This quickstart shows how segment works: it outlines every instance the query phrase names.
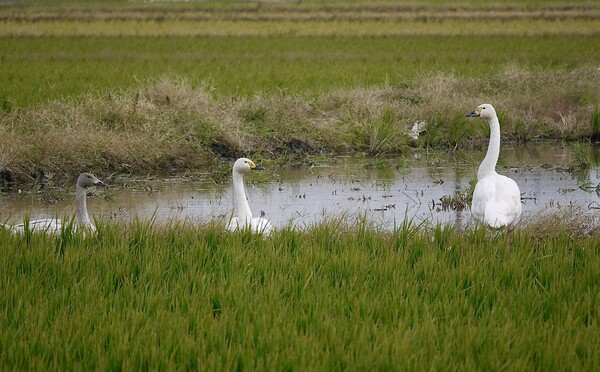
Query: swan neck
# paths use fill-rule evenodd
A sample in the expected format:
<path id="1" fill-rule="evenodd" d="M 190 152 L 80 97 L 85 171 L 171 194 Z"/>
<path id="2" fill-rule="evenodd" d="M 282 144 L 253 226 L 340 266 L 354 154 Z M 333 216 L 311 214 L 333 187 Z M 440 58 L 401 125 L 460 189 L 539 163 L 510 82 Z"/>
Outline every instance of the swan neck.
<path id="1" fill-rule="evenodd" d="M 248 224 L 252 217 L 251 211 L 246 197 L 243 180 L 243 174 L 233 171 L 233 182 L 234 204 L 234 217 L 238 217 L 238 222 L 242 224 Z"/>
<path id="2" fill-rule="evenodd" d="M 76 199 L 77 209 L 76 214 L 77 224 L 83 227 L 92 225 L 87 211 L 86 197 L 87 191 L 84 187 L 77 185 L 76 190 Z"/>
<path id="3" fill-rule="evenodd" d="M 488 147 L 486 155 L 479 168 L 478 173 L 478 179 L 480 180 L 492 174 L 496 173 L 496 167 L 499 156 L 500 150 L 500 127 L 499 122 L 497 116 L 495 116 L 489 120 L 490 132 L 490 138 Z"/>

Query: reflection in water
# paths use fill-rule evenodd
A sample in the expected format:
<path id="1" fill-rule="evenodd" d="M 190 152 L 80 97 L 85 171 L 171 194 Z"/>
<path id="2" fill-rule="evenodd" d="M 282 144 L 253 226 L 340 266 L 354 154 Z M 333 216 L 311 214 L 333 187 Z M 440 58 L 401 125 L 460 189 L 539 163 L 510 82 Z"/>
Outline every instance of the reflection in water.
<path id="1" fill-rule="evenodd" d="M 447 208 L 439 199 L 459 194 L 466 194 L 483 154 L 478 152 L 467 157 L 452 153 L 417 154 L 412 159 L 403 161 L 401 166 L 367 167 L 368 160 L 349 157 L 337 157 L 326 164 L 309 168 L 268 170 L 275 181 L 258 185 L 248 184 L 246 190 L 252 211 L 257 217 L 263 212 L 276 228 L 291 224 L 297 227 L 305 227 L 335 216 L 343 216 L 349 219 L 365 216 L 372 223 L 388 228 L 400 224 L 407 218 L 417 223 L 424 221 L 432 223 L 455 223 L 463 227 L 473 222 L 468 208 Z M 573 160 L 569 147 L 527 146 L 515 148 L 504 147 L 501 154 L 499 173 L 508 175 L 518 183 L 523 194 L 523 219 L 528 220 L 541 213 L 558 212 L 574 207 L 595 218 L 596 225 L 600 214 L 600 197 L 593 188 L 600 183 L 599 150 L 590 150 L 593 166 L 584 172 L 574 175 L 566 169 Z M 88 203 L 89 212 L 97 218 L 128 222 L 137 216 L 143 220 L 156 214 L 156 222 L 163 223 L 172 220 L 201 223 L 216 219 L 226 220 L 232 214 L 231 182 L 221 185 L 186 182 L 148 182 L 150 191 L 119 190 L 110 192 L 111 198 L 91 197 Z M 0 197 L 1 219 L 19 223 L 28 211 L 32 218 L 56 217 L 74 213 L 73 196 L 61 194 L 61 200 L 55 203 L 40 201 L 40 195 L 4 194 Z M 249 176 L 246 182 L 251 182 L 253 177 Z"/>

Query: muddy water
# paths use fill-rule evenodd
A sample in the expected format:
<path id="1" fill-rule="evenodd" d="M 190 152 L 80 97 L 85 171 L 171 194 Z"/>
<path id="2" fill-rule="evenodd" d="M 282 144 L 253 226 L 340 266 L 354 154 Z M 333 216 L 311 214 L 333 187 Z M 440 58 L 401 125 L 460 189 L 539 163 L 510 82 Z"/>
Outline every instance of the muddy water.
<path id="1" fill-rule="evenodd" d="M 410 158 L 375 162 L 371 159 L 351 157 L 339 157 L 315 161 L 312 167 L 267 169 L 260 177 L 252 173 L 246 176 L 246 191 L 250 205 L 255 215 L 263 213 L 276 228 L 291 224 L 297 227 L 309 226 L 325 219 L 340 216 L 349 219 L 365 217 L 372 223 L 389 229 L 408 218 L 417 223 L 423 222 L 466 225 L 473 223 L 468 206 L 443 202 L 443 198 L 466 193 L 484 153 L 477 151 L 472 153 L 442 152 L 418 152 Z M 588 156 L 593 165 L 584 172 L 571 172 L 568 168 L 575 159 L 571 146 L 528 145 L 519 147 L 504 146 L 498 171 L 515 179 L 521 188 L 525 222 L 534 219 L 540 214 L 570 211 L 591 216 L 596 224 L 600 224 L 600 192 L 595 188 L 600 182 L 600 149 L 589 147 Z M 232 212 L 231 187 L 229 182 L 223 185 L 176 180 L 138 181 L 130 180 L 125 182 L 136 187 L 98 190 L 88 200 L 88 209 L 96 218 L 130 222 L 135 218 L 147 219 L 154 215 L 157 222 L 182 221 L 201 223 L 215 219 L 226 220 Z M 60 216 L 74 213 L 74 192 L 0 193 L 0 219 L 12 222 L 21 221 L 27 212 L 33 219 Z"/>

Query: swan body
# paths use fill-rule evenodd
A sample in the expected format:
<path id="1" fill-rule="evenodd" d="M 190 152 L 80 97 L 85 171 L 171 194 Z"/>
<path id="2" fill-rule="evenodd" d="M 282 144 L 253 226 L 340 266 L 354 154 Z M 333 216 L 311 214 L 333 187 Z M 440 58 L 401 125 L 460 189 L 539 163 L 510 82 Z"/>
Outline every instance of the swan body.
<path id="1" fill-rule="evenodd" d="M 272 232 L 272 226 L 269 221 L 264 218 L 253 217 L 251 220 L 240 224 L 240 220 L 236 217 L 233 217 L 226 228 L 230 231 L 241 230 L 249 228 L 254 232 L 262 234 L 269 236 Z"/>
<path id="2" fill-rule="evenodd" d="M 95 231 L 95 227 L 92 223 L 88 214 L 86 201 L 87 193 L 87 188 L 95 186 L 108 186 L 93 175 L 89 173 L 81 173 L 77 179 L 76 192 L 76 204 L 77 206 L 75 222 L 75 228 L 91 232 Z M 63 221 L 60 219 L 40 219 L 27 222 L 28 231 L 52 233 L 60 233 L 63 228 Z M 10 229 L 15 233 L 23 233 L 26 228 L 26 223 L 11 225 L 3 225 L 4 228 Z"/>
<path id="3" fill-rule="evenodd" d="M 481 104 L 473 111 L 465 116 L 470 117 L 479 117 L 487 120 L 490 127 L 490 140 L 486 155 L 478 170 L 477 177 L 478 181 L 474 189 L 471 210 L 473 217 L 487 226 L 493 228 L 511 227 L 518 223 L 522 215 L 521 194 L 517 183 L 512 179 L 497 173 L 495 168 L 499 157 L 500 143 L 500 127 L 497 115 L 493 106 L 489 104 Z"/>
<path id="4" fill-rule="evenodd" d="M 226 227 L 230 231 L 235 231 L 241 229 L 250 229 L 254 232 L 260 233 L 268 236 L 272 233 L 273 228 L 269 221 L 264 218 L 253 217 L 246 197 L 243 180 L 244 174 L 252 170 L 261 170 L 265 168 L 256 165 L 252 160 L 245 158 L 238 158 L 234 164 L 232 169 L 233 189 L 233 197 L 234 207 L 233 216 Z"/>

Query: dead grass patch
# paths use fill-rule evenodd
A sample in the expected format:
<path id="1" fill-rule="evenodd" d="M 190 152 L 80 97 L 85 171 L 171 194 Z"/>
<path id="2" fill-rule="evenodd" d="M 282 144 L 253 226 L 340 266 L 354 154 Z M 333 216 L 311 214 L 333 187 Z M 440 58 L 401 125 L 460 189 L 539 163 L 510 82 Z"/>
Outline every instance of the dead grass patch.
<path id="1" fill-rule="evenodd" d="M 600 225 L 598 222 L 598 217 L 592 214 L 580 207 L 565 207 L 560 211 L 556 211 L 539 215 L 529 219 L 523 223 L 523 227 L 530 231 L 535 231 L 537 236 L 542 237 L 552 236 L 557 234 L 557 229 L 562 229 L 564 233 L 573 237 L 590 236 L 594 236 L 600 234 Z"/>

